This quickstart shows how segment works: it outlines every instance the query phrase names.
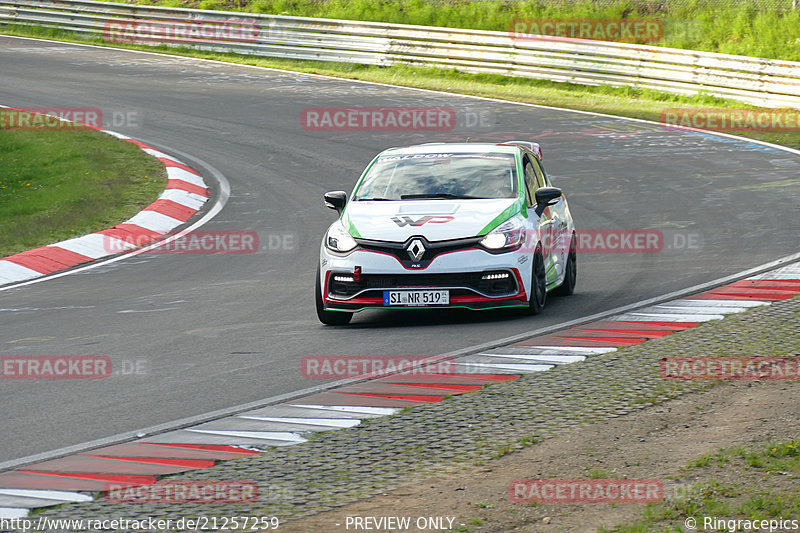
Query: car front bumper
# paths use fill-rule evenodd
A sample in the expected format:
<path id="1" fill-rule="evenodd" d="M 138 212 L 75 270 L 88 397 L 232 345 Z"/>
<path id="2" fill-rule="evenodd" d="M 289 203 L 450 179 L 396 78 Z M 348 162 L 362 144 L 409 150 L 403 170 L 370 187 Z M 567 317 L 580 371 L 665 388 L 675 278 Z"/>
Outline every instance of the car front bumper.
<path id="1" fill-rule="evenodd" d="M 479 248 L 471 248 L 445 253 L 436 257 L 424 268 L 406 268 L 394 255 L 370 250 L 358 249 L 346 255 L 333 254 L 322 245 L 320 253 L 320 284 L 325 309 L 356 312 L 365 309 L 413 309 L 464 308 L 478 310 L 505 307 L 522 307 L 528 304 L 528 289 L 530 274 L 530 259 L 527 253 L 517 252 L 493 254 Z M 449 303 L 445 305 L 386 305 L 384 299 L 384 291 L 429 290 L 447 290 L 449 294 Z"/>

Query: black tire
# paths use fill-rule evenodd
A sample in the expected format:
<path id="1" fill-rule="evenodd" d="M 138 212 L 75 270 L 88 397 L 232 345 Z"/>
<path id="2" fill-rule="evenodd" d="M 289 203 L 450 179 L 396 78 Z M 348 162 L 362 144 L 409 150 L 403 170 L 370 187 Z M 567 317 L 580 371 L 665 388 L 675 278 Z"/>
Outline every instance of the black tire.
<path id="1" fill-rule="evenodd" d="M 315 293 L 316 308 L 318 319 L 325 325 L 337 326 L 348 325 L 352 317 L 352 312 L 325 311 L 322 295 L 320 280 L 320 271 L 318 266 L 316 274 Z"/>
<path id="2" fill-rule="evenodd" d="M 568 296 L 573 294 L 577 279 L 577 266 L 576 243 L 575 234 L 572 235 L 566 266 L 565 264 L 565 277 L 563 283 L 559 287 L 552 291 L 553 294 L 561 296 Z"/>
<path id="3" fill-rule="evenodd" d="M 533 257 L 532 274 L 531 293 L 528 306 L 525 310 L 525 314 L 530 315 L 536 315 L 540 314 L 545 305 L 547 294 L 546 285 L 547 287 L 546 273 L 542 251 L 538 248 Z"/>

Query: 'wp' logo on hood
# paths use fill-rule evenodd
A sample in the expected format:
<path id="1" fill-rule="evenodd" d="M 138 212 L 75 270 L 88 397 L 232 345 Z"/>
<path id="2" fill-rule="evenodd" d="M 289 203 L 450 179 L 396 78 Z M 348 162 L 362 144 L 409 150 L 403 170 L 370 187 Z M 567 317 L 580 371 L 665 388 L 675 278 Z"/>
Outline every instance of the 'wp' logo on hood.
<path id="1" fill-rule="evenodd" d="M 442 224 L 454 220 L 454 217 L 450 216 L 424 216 L 415 220 L 411 217 L 407 216 L 396 216 L 391 218 L 391 220 L 396 223 L 399 227 L 412 226 L 416 227 L 421 226 L 428 222 Z"/>

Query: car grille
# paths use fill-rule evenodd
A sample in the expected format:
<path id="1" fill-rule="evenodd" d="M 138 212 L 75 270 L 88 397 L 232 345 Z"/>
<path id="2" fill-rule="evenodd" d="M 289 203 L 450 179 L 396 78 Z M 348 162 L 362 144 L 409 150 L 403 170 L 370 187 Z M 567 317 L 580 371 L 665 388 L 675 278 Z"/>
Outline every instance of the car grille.
<path id="1" fill-rule="evenodd" d="M 361 239 L 356 239 L 361 249 L 376 252 L 392 255 L 407 269 L 426 269 L 436 257 L 442 254 L 475 248 L 481 239 L 476 237 L 470 238 L 431 242 L 422 236 L 410 236 L 404 243 L 399 243 Z M 421 258 L 417 260 L 412 259 L 409 254 L 408 249 L 415 240 L 419 240 L 425 249 Z"/>
<path id="2" fill-rule="evenodd" d="M 353 280 L 352 274 L 331 274 L 329 285 L 329 295 L 335 298 L 348 298 L 356 296 L 366 296 L 383 297 L 379 290 L 390 289 L 448 288 L 452 289 L 451 296 L 467 295 L 477 293 L 491 297 L 499 297 L 512 295 L 518 292 L 517 282 L 512 272 L 506 271 L 490 271 L 486 272 L 441 274 L 362 274 L 359 282 Z M 484 279 L 484 276 L 492 274 L 508 274 L 501 279 Z M 336 280 L 337 276 L 343 279 Z"/>

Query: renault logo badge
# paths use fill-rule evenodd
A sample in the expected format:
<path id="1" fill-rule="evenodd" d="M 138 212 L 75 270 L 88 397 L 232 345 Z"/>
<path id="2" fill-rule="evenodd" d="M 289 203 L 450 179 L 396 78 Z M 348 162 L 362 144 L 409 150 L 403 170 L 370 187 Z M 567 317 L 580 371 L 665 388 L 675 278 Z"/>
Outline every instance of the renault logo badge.
<path id="1" fill-rule="evenodd" d="M 419 239 L 414 239 L 410 244 L 406 250 L 409 254 L 410 259 L 415 262 L 419 262 L 423 256 L 426 250 L 422 243 Z"/>

